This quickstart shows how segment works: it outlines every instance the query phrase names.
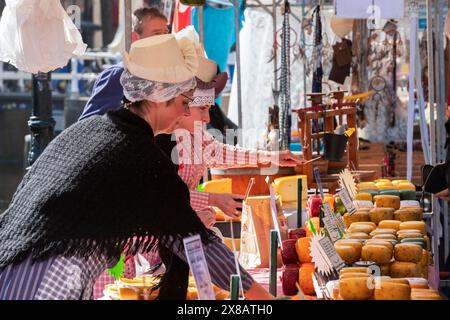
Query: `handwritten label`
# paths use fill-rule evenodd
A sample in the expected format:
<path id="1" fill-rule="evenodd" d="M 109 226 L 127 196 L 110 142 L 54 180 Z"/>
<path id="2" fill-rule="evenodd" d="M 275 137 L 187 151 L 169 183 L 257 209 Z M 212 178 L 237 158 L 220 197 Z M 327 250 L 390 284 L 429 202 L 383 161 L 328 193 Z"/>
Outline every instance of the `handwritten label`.
<path id="1" fill-rule="evenodd" d="M 374 208 L 374 204 L 370 201 L 362 200 L 356 200 L 355 199 L 354 204 L 357 208 L 368 208 L 372 209 Z"/>
<path id="2" fill-rule="evenodd" d="M 205 257 L 201 240 L 200 235 L 196 235 L 191 237 L 185 238 L 183 240 L 184 245 L 188 262 L 195 281 L 198 292 L 199 300 L 216 300 L 215 294 L 213 288 L 209 271 Z"/>
<path id="3" fill-rule="evenodd" d="M 343 268 L 346 266 L 344 261 L 342 259 L 338 254 L 333 244 L 330 240 L 329 238 L 325 237 L 321 239 L 320 238 L 319 243 L 322 248 L 324 253 L 327 257 L 331 264 L 334 269 L 338 272 Z"/>
<path id="4" fill-rule="evenodd" d="M 324 213 L 323 221 L 326 228 L 333 243 L 342 238 L 342 233 L 335 220 L 334 215 L 328 203 L 324 203 L 323 205 Z"/>
<path id="5" fill-rule="evenodd" d="M 338 193 L 339 196 L 347 211 L 348 215 L 351 215 L 357 211 L 355 207 L 351 198 L 350 197 L 348 192 L 346 188 L 342 188 Z"/>

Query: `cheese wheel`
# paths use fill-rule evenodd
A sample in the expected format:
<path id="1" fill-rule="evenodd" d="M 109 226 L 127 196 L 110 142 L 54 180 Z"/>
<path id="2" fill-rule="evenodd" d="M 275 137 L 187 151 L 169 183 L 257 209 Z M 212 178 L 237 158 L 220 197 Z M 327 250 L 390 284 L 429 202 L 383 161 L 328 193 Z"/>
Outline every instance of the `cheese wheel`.
<path id="1" fill-rule="evenodd" d="M 298 192 L 297 188 L 298 184 L 298 180 L 301 179 L 302 181 L 302 199 L 307 199 L 308 195 L 307 176 L 305 175 L 300 175 L 296 176 L 290 176 L 277 178 L 273 182 L 274 187 L 274 191 L 281 196 L 281 200 L 283 203 L 288 202 L 297 202 Z"/>
<path id="2" fill-rule="evenodd" d="M 347 233 L 357 233 L 362 232 L 368 234 L 369 234 L 375 229 L 373 226 L 369 225 L 354 225 L 354 223 L 352 223 L 352 225 L 348 228 Z"/>
<path id="3" fill-rule="evenodd" d="M 394 248 L 394 256 L 396 261 L 406 262 L 419 263 L 422 259 L 423 254 L 423 250 L 421 246 L 416 244 L 410 243 L 399 243 L 401 244 L 397 244 Z"/>
<path id="4" fill-rule="evenodd" d="M 303 237 L 305 238 L 301 238 L 297 239 L 296 247 L 297 253 L 298 258 L 301 263 L 310 263 L 312 262 L 310 247 L 311 237 Z"/>
<path id="5" fill-rule="evenodd" d="M 417 233 L 422 234 L 421 230 L 415 229 L 402 229 L 404 230 L 399 230 L 397 231 L 397 235 L 404 234 L 413 234 Z"/>
<path id="6" fill-rule="evenodd" d="M 362 182 L 358 183 L 356 187 L 358 188 L 356 189 L 368 189 L 366 188 L 376 189 L 376 184 L 373 182 Z"/>
<path id="7" fill-rule="evenodd" d="M 376 229 L 376 227 L 377 227 L 375 223 L 368 221 L 364 221 L 360 222 L 354 222 L 349 226 L 351 227 L 353 226 L 368 225 L 372 227 L 374 228 L 372 229 Z"/>
<path id="8" fill-rule="evenodd" d="M 335 243 L 335 247 L 338 246 L 350 246 L 354 248 L 359 256 L 360 258 L 362 248 L 363 246 L 362 241 L 357 239 L 340 239 Z"/>
<path id="9" fill-rule="evenodd" d="M 387 195 L 378 195 L 373 198 L 377 208 L 392 208 L 396 209 L 396 210 L 400 208 L 400 198 L 399 196 Z M 384 219 L 387 220 L 393 220 L 391 219 Z"/>
<path id="10" fill-rule="evenodd" d="M 394 245 L 391 243 L 389 239 L 372 239 L 374 238 L 366 240 L 365 245 L 373 244 L 386 246 L 388 249 L 392 251 L 394 249 Z"/>
<path id="11" fill-rule="evenodd" d="M 367 201 L 372 201 L 372 194 L 368 193 L 365 193 L 364 192 L 360 193 L 356 194 L 355 200 L 356 198 L 356 200 Z"/>
<path id="12" fill-rule="evenodd" d="M 335 247 L 336 251 L 342 259 L 346 263 L 350 265 L 357 261 L 361 258 L 361 251 L 359 251 L 352 246 L 346 245 L 348 246 L 342 245 L 336 245 Z"/>
<path id="13" fill-rule="evenodd" d="M 380 221 L 387 220 L 393 220 L 394 216 L 394 212 L 395 210 L 391 208 L 383 208 L 379 207 L 381 208 L 375 208 L 371 210 L 369 214 L 370 220 L 378 225 Z"/>
<path id="14" fill-rule="evenodd" d="M 398 238 L 400 241 L 404 239 L 413 238 L 421 238 L 423 237 L 421 233 L 400 233 L 398 236 Z"/>
<path id="15" fill-rule="evenodd" d="M 391 234 L 378 234 L 371 237 L 374 239 L 382 239 L 397 240 L 397 237 L 395 235 Z"/>
<path id="16" fill-rule="evenodd" d="M 406 209 L 401 209 L 394 212 L 394 219 L 397 220 L 404 222 L 409 221 L 422 221 L 423 219 L 423 213 L 422 209 L 410 208 L 404 208 Z"/>
<path id="17" fill-rule="evenodd" d="M 420 230 L 424 236 L 427 235 L 426 230 L 426 225 L 424 221 L 408 221 L 406 222 L 402 222 L 400 225 L 400 230 L 411 229 Z"/>
<path id="18" fill-rule="evenodd" d="M 426 279 L 422 278 L 406 278 L 407 282 L 408 281 L 411 288 L 412 289 L 429 289 L 428 281 Z"/>
<path id="19" fill-rule="evenodd" d="M 283 249 L 281 251 L 281 255 L 282 261 L 284 265 L 294 264 L 298 263 L 298 259 L 296 247 L 297 240 L 295 239 L 287 239 L 282 241 L 283 245 Z"/>
<path id="20" fill-rule="evenodd" d="M 340 275 L 339 279 L 355 278 L 362 277 L 370 277 L 372 276 L 368 273 L 364 272 L 348 272 Z"/>
<path id="21" fill-rule="evenodd" d="M 351 278 L 343 279 L 339 281 L 339 290 L 340 294 L 344 300 L 368 300 L 372 298 L 374 292 L 374 288 L 368 285 L 371 278 L 363 277 L 359 277 L 357 278 Z"/>
<path id="22" fill-rule="evenodd" d="M 391 277 L 394 278 L 403 278 L 420 277 L 421 275 L 421 271 L 420 264 L 409 262 L 402 262 L 396 261 L 392 263 L 390 273 L 391 271 Z"/>
<path id="23" fill-rule="evenodd" d="M 395 229 L 385 228 L 378 228 L 374 230 L 370 233 L 371 236 L 379 234 L 391 234 L 395 235 L 396 234 L 396 230 Z"/>
<path id="24" fill-rule="evenodd" d="M 370 245 L 366 245 L 362 248 L 362 252 L 361 254 L 362 260 L 368 261 L 372 261 L 378 264 L 386 264 L 390 262 L 392 258 L 392 250 L 389 250 L 386 246 L 373 244 L 368 244 Z"/>
<path id="25" fill-rule="evenodd" d="M 399 190 L 395 189 L 384 189 L 386 190 L 382 190 L 378 193 L 381 195 L 391 195 L 400 197 L 400 193 Z"/>
<path id="26" fill-rule="evenodd" d="M 388 181 L 383 181 L 375 182 L 376 187 L 379 189 L 392 188 L 394 186 L 391 181 L 386 180 Z"/>
<path id="27" fill-rule="evenodd" d="M 415 201 L 416 197 L 416 191 L 411 189 L 407 190 L 401 189 L 403 190 L 399 190 L 400 197 L 401 201 L 400 207 L 402 207 L 402 202 L 405 201 Z"/>
<path id="28" fill-rule="evenodd" d="M 414 191 L 416 190 L 416 186 L 415 188 L 414 184 L 407 182 L 402 182 L 400 183 L 396 186 L 398 190 L 409 190 Z"/>
<path id="29" fill-rule="evenodd" d="M 316 293 L 314 287 L 312 276 L 314 272 L 314 268 L 312 264 L 304 264 L 299 270 L 299 284 L 300 288 L 304 294 L 309 295 L 315 295 Z"/>
<path id="30" fill-rule="evenodd" d="M 368 239 L 371 237 L 367 234 L 365 233 L 361 233 L 362 232 L 358 233 L 351 233 L 346 235 L 346 238 L 349 239 Z"/>
<path id="31" fill-rule="evenodd" d="M 211 180 L 203 183 L 203 190 L 204 192 L 213 193 L 217 193 L 221 194 L 226 193 L 232 193 L 232 179 L 228 178 L 224 178 L 224 179 Z"/>
<path id="32" fill-rule="evenodd" d="M 378 227 L 382 229 L 393 229 L 398 231 L 400 226 L 401 222 L 396 220 L 384 220 L 379 223 Z"/>
<path id="33" fill-rule="evenodd" d="M 376 287 L 374 292 L 374 296 L 375 300 L 411 300 L 411 289 L 409 284 L 405 284 L 392 282 L 388 280 L 384 281 L 382 280 Z"/>
<path id="34" fill-rule="evenodd" d="M 343 215 L 344 222 L 346 226 L 346 228 L 350 227 L 351 224 L 355 222 L 363 222 L 367 221 L 368 222 L 370 221 L 370 217 L 368 212 L 362 211 L 358 211 L 351 215 L 350 215 L 347 213 Z"/>
<path id="35" fill-rule="evenodd" d="M 345 267 L 340 270 L 340 275 L 347 273 L 366 273 L 370 274 L 370 272 L 369 268 L 363 267 Z"/>

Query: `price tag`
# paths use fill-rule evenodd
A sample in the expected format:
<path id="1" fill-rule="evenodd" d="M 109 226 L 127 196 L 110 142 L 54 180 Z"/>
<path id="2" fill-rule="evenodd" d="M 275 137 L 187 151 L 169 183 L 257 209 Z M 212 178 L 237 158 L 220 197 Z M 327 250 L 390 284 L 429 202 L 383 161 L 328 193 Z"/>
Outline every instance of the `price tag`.
<path id="1" fill-rule="evenodd" d="M 420 203 L 418 201 L 412 200 L 404 200 L 400 202 L 400 208 L 414 207 L 419 208 L 420 208 Z"/>
<path id="2" fill-rule="evenodd" d="M 327 229 L 331 239 L 333 243 L 342 238 L 342 233 L 335 220 L 334 215 L 328 203 L 324 203 L 323 206 L 324 210 L 324 214 L 323 221 L 326 228 Z"/>
<path id="3" fill-rule="evenodd" d="M 362 200 L 356 200 L 355 199 L 354 204 L 357 208 L 368 208 L 372 209 L 374 208 L 374 204 L 370 201 Z"/>
<path id="4" fill-rule="evenodd" d="M 319 243 L 328 259 L 331 263 L 332 267 L 338 272 L 343 268 L 346 266 L 345 263 L 336 251 L 336 250 L 333 244 L 330 240 L 329 238 L 325 237 L 321 239 L 320 238 Z"/>
<path id="5" fill-rule="evenodd" d="M 216 300 L 215 294 L 213 288 L 210 275 L 206 261 L 200 236 L 196 235 L 191 237 L 185 238 L 183 240 L 184 245 L 188 262 L 195 281 L 198 292 L 199 300 Z"/>
<path id="6" fill-rule="evenodd" d="M 335 220 L 336 220 L 338 225 L 339 225 L 341 231 L 343 232 L 346 228 L 345 223 L 342 217 L 339 213 L 334 213 Z"/>
<path id="7" fill-rule="evenodd" d="M 322 184 L 321 186 L 320 172 L 318 167 L 315 167 L 313 170 L 316 182 L 318 186 L 322 199 L 324 198 L 324 194 Z"/>
<path id="8" fill-rule="evenodd" d="M 346 209 L 348 214 L 351 215 L 357 211 L 354 205 L 352 200 L 349 195 L 347 189 L 343 188 L 338 192 L 338 194 L 344 205 Z"/>

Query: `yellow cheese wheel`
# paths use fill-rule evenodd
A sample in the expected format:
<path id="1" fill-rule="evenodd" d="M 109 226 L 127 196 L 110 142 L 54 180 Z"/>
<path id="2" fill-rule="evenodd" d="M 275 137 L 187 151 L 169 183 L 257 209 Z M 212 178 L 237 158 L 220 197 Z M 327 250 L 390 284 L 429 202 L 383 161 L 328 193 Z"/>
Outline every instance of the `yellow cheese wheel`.
<path id="1" fill-rule="evenodd" d="M 413 208 L 404 208 L 406 209 L 401 209 L 394 212 L 394 219 L 402 222 L 409 221 L 422 221 L 423 219 L 423 211 L 420 207 L 419 209 Z"/>
<path id="2" fill-rule="evenodd" d="M 396 209 L 396 210 L 400 208 L 400 197 L 391 195 L 377 195 L 373 197 L 373 198 L 377 208 L 392 208 Z M 392 220 L 392 218 L 390 219 L 384 219 L 387 220 Z"/>
<path id="3" fill-rule="evenodd" d="M 396 230 L 395 229 L 385 228 L 378 228 L 374 230 L 370 233 L 371 236 L 379 234 L 396 234 Z"/>
<path id="4" fill-rule="evenodd" d="M 355 199 L 355 200 L 368 201 L 372 201 L 372 194 L 368 193 L 360 192 L 362 193 L 357 193 Z"/>
<path id="5" fill-rule="evenodd" d="M 213 193 L 232 193 L 232 179 L 228 178 L 223 178 L 225 179 L 220 179 L 208 181 L 203 183 L 203 190 L 204 192 Z"/>
<path id="6" fill-rule="evenodd" d="M 394 256 L 396 261 L 406 262 L 419 263 L 422 259 L 423 254 L 423 250 L 421 246 L 417 244 L 411 243 L 398 243 L 394 248 Z"/>
<path id="7" fill-rule="evenodd" d="M 398 231 L 400 226 L 400 223 L 402 222 L 395 220 L 384 220 L 379 223 L 378 227 L 384 229 L 393 229 Z"/>
<path id="8" fill-rule="evenodd" d="M 358 211 L 351 215 L 350 215 L 347 213 L 343 215 L 344 222 L 346 226 L 346 228 L 350 227 L 351 224 L 355 222 L 361 222 L 370 221 L 370 219 L 369 212 L 359 211 Z"/>
<path id="9" fill-rule="evenodd" d="M 391 234 L 378 234 L 371 237 L 374 239 L 382 239 L 397 240 L 397 237 L 395 235 Z"/>
<path id="10" fill-rule="evenodd" d="M 302 263 L 311 263 L 312 261 L 310 254 L 311 253 L 310 248 L 311 237 L 305 237 L 297 239 L 296 245 L 296 249 L 299 260 Z"/>
<path id="11" fill-rule="evenodd" d="M 341 274 L 339 278 L 342 279 L 352 278 L 365 277 L 370 277 L 372 276 L 368 273 L 364 272 L 349 272 Z"/>
<path id="12" fill-rule="evenodd" d="M 370 237 L 369 235 L 365 233 L 360 232 L 358 233 L 351 233 L 346 235 L 346 238 L 349 239 L 369 239 Z"/>
<path id="13" fill-rule="evenodd" d="M 382 208 L 381 207 L 377 208 L 371 209 L 369 215 L 370 217 L 370 221 L 375 223 L 378 225 L 380 221 L 387 220 L 392 220 L 394 217 L 394 212 L 395 210 L 391 208 Z"/>
<path id="14" fill-rule="evenodd" d="M 315 292 L 312 276 L 314 272 L 314 266 L 311 264 L 304 264 L 299 270 L 299 284 L 300 288 L 304 294 L 309 295 L 313 295 L 317 294 Z"/>
<path id="15" fill-rule="evenodd" d="M 407 182 L 402 182 L 400 183 L 395 187 L 399 190 L 414 190 L 415 192 L 416 188 L 414 185 L 414 184 Z"/>
<path id="16" fill-rule="evenodd" d="M 357 239 L 340 239 L 335 243 L 335 247 L 338 246 L 349 246 L 353 247 L 356 251 L 358 256 L 360 257 L 361 256 L 361 252 L 363 245 L 361 240 Z M 359 258 L 358 259 L 359 261 Z"/>
<path id="17" fill-rule="evenodd" d="M 422 233 L 400 233 L 398 236 L 399 241 L 404 240 L 402 239 L 413 238 L 423 238 Z"/>
<path id="18" fill-rule="evenodd" d="M 347 233 L 353 233 L 362 232 L 368 234 L 369 234 L 375 229 L 373 226 L 369 225 L 354 225 L 354 223 L 352 223 L 352 225 L 347 229 Z"/>
<path id="19" fill-rule="evenodd" d="M 370 244 L 374 244 L 386 246 L 388 249 L 392 251 L 394 248 L 394 246 L 390 240 L 391 239 L 375 239 L 374 238 L 366 240 L 365 244 L 367 245 Z"/>
<path id="20" fill-rule="evenodd" d="M 381 264 L 379 265 L 381 273 L 381 276 L 390 276 L 390 263 L 386 263 L 388 264 Z"/>
<path id="21" fill-rule="evenodd" d="M 391 271 L 391 277 L 394 278 L 403 278 L 420 277 L 421 275 L 421 271 L 420 264 L 409 262 L 404 262 L 396 261 L 392 263 L 390 273 Z"/>
<path id="22" fill-rule="evenodd" d="M 355 226 L 364 225 L 368 225 L 372 227 L 374 228 L 372 229 L 376 229 L 376 227 L 377 227 L 375 223 L 367 221 L 363 221 L 361 222 L 353 222 L 350 226 L 350 227 Z"/>
<path id="23" fill-rule="evenodd" d="M 428 281 L 426 279 L 422 278 L 406 278 L 407 282 L 408 281 L 411 288 L 412 289 L 429 289 Z"/>
<path id="24" fill-rule="evenodd" d="M 346 263 L 350 265 L 359 260 L 361 256 L 361 251 L 359 251 L 352 246 L 346 245 L 336 245 L 335 247 L 336 251 L 342 259 Z"/>
<path id="25" fill-rule="evenodd" d="M 302 181 L 302 199 L 307 199 L 308 194 L 307 177 L 306 175 L 298 175 L 296 176 L 289 176 L 278 178 L 273 181 L 274 191 L 281 196 L 281 200 L 283 203 L 288 202 L 297 202 L 298 192 L 297 188 L 298 184 L 298 180 L 301 179 Z"/>
<path id="26" fill-rule="evenodd" d="M 388 280 L 387 282 L 382 280 L 376 287 L 374 292 L 374 296 L 375 300 L 411 300 L 411 289 L 409 284 L 405 284 L 392 282 Z"/>
<path id="27" fill-rule="evenodd" d="M 368 300 L 373 297 L 374 289 L 368 285 L 370 278 L 364 277 L 359 277 L 357 278 L 351 278 L 343 279 L 339 281 L 339 290 L 340 294 L 344 300 Z"/>
<path id="28" fill-rule="evenodd" d="M 347 273 L 366 273 L 370 274 L 370 272 L 369 268 L 363 267 L 345 267 L 340 270 L 340 275 Z"/>
<path id="29" fill-rule="evenodd" d="M 411 229 L 419 230 L 421 231 L 423 236 L 427 235 L 426 230 L 426 225 L 424 221 L 408 221 L 406 222 L 402 222 L 400 225 L 400 230 Z"/>
<path id="30" fill-rule="evenodd" d="M 374 244 L 368 244 L 363 247 L 362 250 L 361 256 L 363 261 L 372 261 L 378 264 L 386 264 L 390 262 L 392 258 L 392 250 L 389 250 L 386 246 Z"/>

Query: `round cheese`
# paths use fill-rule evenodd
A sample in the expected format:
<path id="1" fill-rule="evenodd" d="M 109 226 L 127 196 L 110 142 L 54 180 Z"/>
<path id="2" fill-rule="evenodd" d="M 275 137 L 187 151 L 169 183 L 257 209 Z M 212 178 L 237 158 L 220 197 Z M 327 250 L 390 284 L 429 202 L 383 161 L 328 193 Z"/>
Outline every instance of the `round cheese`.
<path id="1" fill-rule="evenodd" d="M 311 263 L 312 259 L 310 255 L 311 251 L 310 252 L 310 247 L 311 237 L 303 237 L 305 238 L 301 238 L 297 239 L 296 247 L 297 253 L 298 258 L 301 263 Z"/>
<path id="2" fill-rule="evenodd" d="M 371 237 L 374 239 L 382 239 L 397 240 L 397 237 L 395 235 L 391 234 L 378 234 Z"/>
<path id="3" fill-rule="evenodd" d="M 368 225 L 373 227 L 373 229 L 377 229 L 375 228 L 377 227 L 375 223 L 368 221 L 364 221 L 360 222 L 353 222 L 350 226 L 350 227 L 355 226 L 364 225 Z"/>
<path id="4" fill-rule="evenodd" d="M 346 238 L 349 239 L 369 239 L 370 237 L 369 235 L 365 233 L 360 232 L 358 233 L 351 233 L 346 235 Z"/>
<path id="5" fill-rule="evenodd" d="M 371 236 L 379 234 L 391 234 L 395 235 L 396 234 L 396 230 L 395 229 L 385 228 L 378 228 L 374 230 L 370 233 Z"/>
<path id="6" fill-rule="evenodd" d="M 421 271 L 420 264 L 409 262 L 404 262 L 396 261 L 392 263 L 390 273 L 391 271 L 391 277 L 394 278 L 403 278 L 420 277 L 421 275 Z"/>
<path id="7" fill-rule="evenodd" d="M 359 193 L 357 194 L 356 195 L 355 200 L 368 201 L 372 201 L 372 194 L 368 193 Z"/>
<path id="8" fill-rule="evenodd" d="M 382 222 L 381 220 L 378 226 L 378 227 L 382 229 L 393 229 L 398 231 L 401 222 L 396 220 L 383 220 Z"/>
<path id="9" fill-rule="evenodd" d="M 388 280 L 384 281 L 382 280 L 376 287 L 374 292 L 374 296 L 375 300 L 411 300 L 411 289 L 409 284 L 405 284 L 392 282 Z"/>
<path id="10" fill-rule="evenodd" d="M 340 239 L 335 243 L 335 247 L 338 246 L 349 246 L 353 247 L 356 251 L 359 257 L 361 256 L 361 252 L 363 245 L 361 240 L 355 239 Z M 359 258 L 358 259 L 359 261 Z"/>
<path id="11" fill-rule="evenodd" d="M 300 288 L 304 294 L 309 295 L 315 295 L 316 293 L 314 287 L 312 276 L 314 272 L 314 266 L 311 264 L 304 264 L 299 270 L 299 284 Z"/>
<path id="12" fill-rule="evenodd" d="M 363 267 L 346 267 L 340 270 L 340 275 L 347 273 L 365 273 L 370 274 L 370 272 L 369 268 Z"/>
<path id="13" fill-rule="evenodd" d="M 426 230 L 426 225 L 424 221 L 405 221 L 407 222 L 402 222 L 400 225 L 400 230 L 411 229 L 420 230 L 423 236 L 427 235 Z"/>
<path id="14" fill-rule="evenodd" d="M 421 233 L 400 233 L 398 236 L 398 238 L 401 242 L 403 239 L 416 238 L 421 238 L 423 237 Z"/>
<path id="15" fill-rule="evenodd" d="M 368 261 L 372 261 L 378 264 L 386 264 L 390 262 L 392 258 L 392 250 L 389 250 L 386 246 L 373 244 L 367 244 L 369 245 L 365 245 L 362 249 L 362 255 L 361 253 L 362 260 Z"/>
<path id="16" fill-rule="evenodd" d="M 400 198 L 399 196 L 389 195 L 378 195 L 373 198 L 377 208 L 392 208 L 396 209 L 396 210 L 400 208 Z M 393 220 L 391 219 L 384 219 L 387 220 Z"/>
<path id="17" fill-rule="evenodd" d="M 370 220 L 369 212 L 363 211 L 358 211 L 351 215 L 347 214 L 349 213 L 344 214 L 343 219 L 346 226 L 346 228 L 349 228 L 353 222 L 369 222 Z"/>
<path id="18" fill-rule="evenodd" d="M 408 281 L 411 288 L 412 289 L 429 289 L 428 281 L 426 279 L 422 278 L 406 278 L 407 282 Z"/>
<path id="19" fill-rule="evenodd" d="M 392 251 L 394 249 L 394 245 L 391 243 L 389 239 L 369 239 L 368 241 L 367 239 L 365 243 L 366 245 L 371 244 L 382 245 L 387 247 L 388 249 Z"/>
<path id="20" fill-rule="evenodd" d="M 347 232 L 350 233 L 357 233 L 362 232 L 368 234 L 369 234 L 375 229 L 373 226 L 369 225 L 354 225 L 354 223 L 352 223 L 352 225 L 348 228 Z"/>
<path id="21" fill-rule="evenodd" d="M 340 294 L 344 300 L 370 300 L 373 296 L 374 290 L 373 286 L 370 286 L 371 281 L 370 277 L 359 277 L 355 278 L 351 278 L 341 279 L 339 282 L 339 290 Z"/>
<path id="22" fill-rule="evenodd" d="M 423 254 L 423 250 L 421 246 L 416 244 L 410 243 L 400 243 L 395 246 L 394 251 L 395 260 L 403 262 L 408 262 L 417 263 L 421 261 L 422 259 Z"/>
<path id="23" fill-rule="evenodd" d="M 359 260 L 361 256 L 361 251 L 359 251 L 352 246 L 338 245 L 335 246 L 336 251 L 339 255 L 345 262 L 346 263 L 350 265 Z"/>
<path id="24" fill-rule="evenodd" d="M 394 219 L 397 220 L 404 222 L 409 221 L 422 221 L 423 219 L 423 210 L 420 208 L 404 208 L 406 209 L 401 209 L 394 212 Z"/>
<path id="25" fill-rule="evenodd" d="M 371 210 L 370 210 L 369 214 L 370 220 L 371 221 L 378 225 L 381 221 L 386 220 L 393 220 L 394 216 L 394 212 L 395 210 L 391 208 L 384 208 L 378 207 L 380 208 L 375 208 Z"/>

